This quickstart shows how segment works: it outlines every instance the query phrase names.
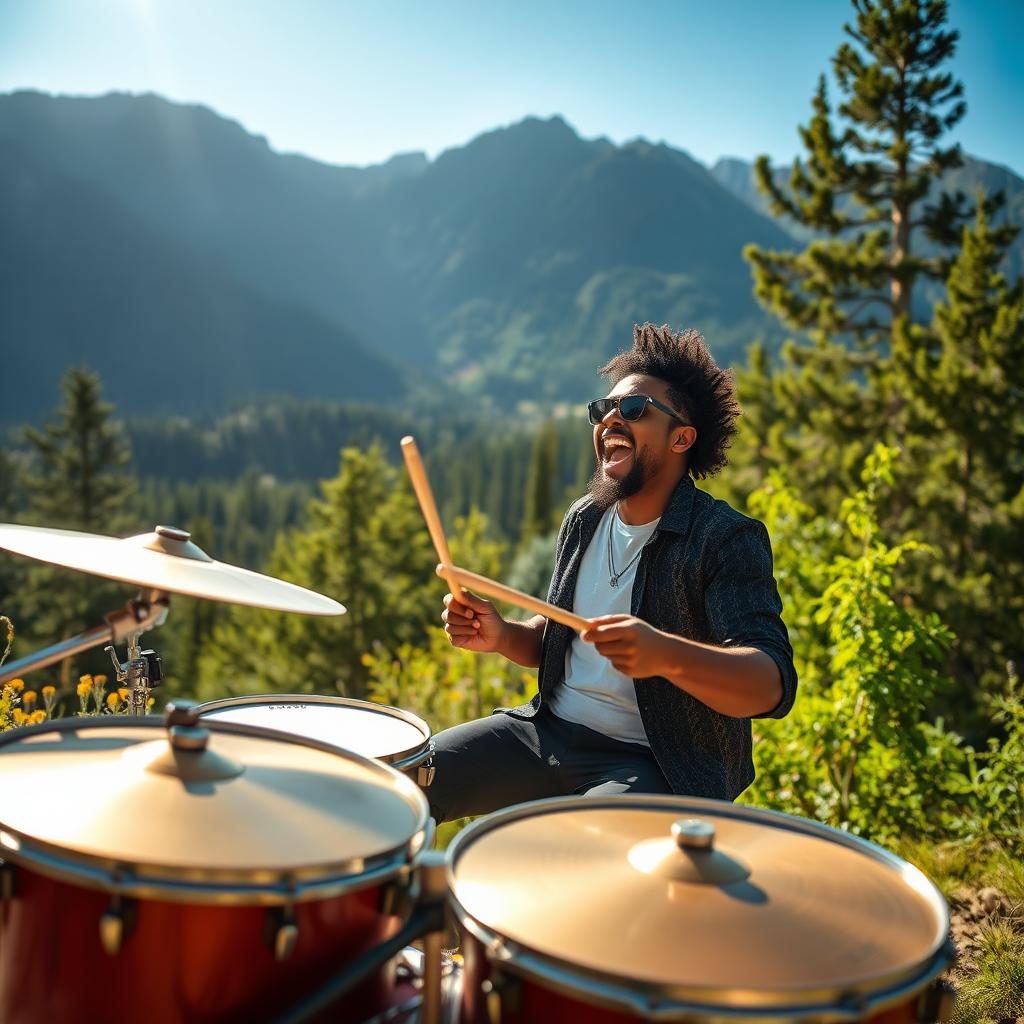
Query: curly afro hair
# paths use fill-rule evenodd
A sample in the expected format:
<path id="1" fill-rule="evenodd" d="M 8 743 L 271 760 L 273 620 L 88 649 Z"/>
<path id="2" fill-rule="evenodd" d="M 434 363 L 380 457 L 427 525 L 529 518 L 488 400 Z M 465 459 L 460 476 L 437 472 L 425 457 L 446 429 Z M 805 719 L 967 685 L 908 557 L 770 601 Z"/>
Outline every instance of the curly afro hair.
<path id="1" fill-rule="evenodd" d="M 619 353 L 598 371 L 614 385 L 627 376 L 637 374 L 658 378 L 668 384 L 668 395 L 675 406 L 697 430 L 697 439 L 689 451 L 688 473 L 696 480 L 717 474 L 728 462 L 727 451 L 737 431 L 735 420 L 742 412 L 736 397 L 734 375 L 731 370 L 722 370 L 716 363 L 699 331 L 691 328 L 676 334 L 667 324 L 659 327 L 646 323 L 634 326 L 634 348 Z"/>

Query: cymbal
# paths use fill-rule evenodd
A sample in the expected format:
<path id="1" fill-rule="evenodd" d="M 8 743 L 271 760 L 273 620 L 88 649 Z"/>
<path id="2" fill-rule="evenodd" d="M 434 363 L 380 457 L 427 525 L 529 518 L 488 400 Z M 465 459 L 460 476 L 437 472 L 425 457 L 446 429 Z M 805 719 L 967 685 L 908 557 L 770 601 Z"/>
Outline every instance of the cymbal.
<path id="1" fill-rule="evenodd" d="M 0 548 L 56 565 L 152 589 L 196 597 L 281 611 L 320 615 L 339 615 L 345 612 L 344 606 L 332 599 L 296 585 L 213 559 L 191 541 L 189 532 L 160 525 L 152 532 L 122 539 L 113 537 L 49 528 L 0 524 Z"/>
<path id="2" fill-rule="evenodd" d="M 449 848 L 449 884 L 458 916 L 486 945 L 514 950 L 649 993 L 701 1003 L 765 1008 L 888 989 L 912 976 L 944 947 L 949 915 L 941 895 L 920 871 L 878 847 L 810 821 L 750 807 L 694 798 L 624 796 L 607 798 L 545 800 L 482 818 L 459 834 Z"/>
<path id="3" fill-rule="evenodd" d="M 0 847 L 4 857 L 38 864 L 43 873 L 63 872 L 91 887 L 116 873 L 118 886 L 142 885 L 146 879 L 164 890 L 190 890 L 221 883 L 243 884 L 258 894 L 286 882 L 317 885 L 401 855 L 425 833 L 429 808 L 414 782 L 382 764 L 312 741 L 245 726 L 203 722 L 197 727 L 167 726 L 154 716 L 140 719 L 105 716 L 101 719 L 65 719 L 18 734 L 6 733 L 0 743 L 0 785 L 20 791 L 0 809 Z M 12 780 L 32 778 L 30 788 Z"/>

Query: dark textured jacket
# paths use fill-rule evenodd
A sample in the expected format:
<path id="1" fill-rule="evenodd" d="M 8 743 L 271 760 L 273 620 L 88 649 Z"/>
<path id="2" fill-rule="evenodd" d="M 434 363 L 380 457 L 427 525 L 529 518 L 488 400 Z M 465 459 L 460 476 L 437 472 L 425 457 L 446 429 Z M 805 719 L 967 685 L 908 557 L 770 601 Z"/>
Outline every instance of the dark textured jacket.
<path id="1" fill-rule="evenodd" d="M 690 477 L 684 477 L 674 492 L 658 526 L 641 554 L 632 591 L 631 613 L 662 630 L 707 644 L 757 648 L 772 657 L 780 671 L 783 694 L 780 704 L 764 717 L 783 717 L 793 705 L 797 682 L 787 630 L 781 618 L 781 603 L 774 577 L 769 537 L 764 525 L 695 487 Z M 750 719 L 721 715 L 662 677 L 634 679 L 640 715 L 653 753 L 674 793 L 733 801 L 753 780 Z M 587 495 L 569 508 L 559 534 L 548 601 L 562 608 L 571 609 L 581 560 L 595 533 L 603 513 Z M 532 717 L 564 677 L 565 655 L 574 634 L 570 628 L 549 620 L 544 630 L 539 671 L 539 691 L 531 703 L 507 711 L 515 716 Z"/>

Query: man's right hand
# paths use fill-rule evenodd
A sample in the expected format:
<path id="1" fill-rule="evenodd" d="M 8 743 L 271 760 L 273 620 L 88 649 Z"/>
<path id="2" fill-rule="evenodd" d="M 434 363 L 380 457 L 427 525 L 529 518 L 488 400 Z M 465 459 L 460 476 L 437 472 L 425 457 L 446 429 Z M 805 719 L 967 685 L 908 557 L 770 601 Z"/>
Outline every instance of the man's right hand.
<path id="1" fill-rule="evenodd" d="M 447 634 L 452 646 L 479 652 L 496 652 L 500 650 L 505 630 L 506 622 L 491 603 L 463 590 L 464 601 L 458 602 L 450 592 L 444 599 L 445 608 L 441 616 Z"/>

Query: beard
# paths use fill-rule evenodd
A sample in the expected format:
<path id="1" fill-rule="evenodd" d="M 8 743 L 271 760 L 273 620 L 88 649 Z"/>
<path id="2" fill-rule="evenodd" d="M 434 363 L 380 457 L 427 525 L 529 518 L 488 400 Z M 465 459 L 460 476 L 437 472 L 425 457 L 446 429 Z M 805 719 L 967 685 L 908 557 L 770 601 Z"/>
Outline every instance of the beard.
<path id="1" fill-rule="evenodd" d="M 646 449 L 634 455 L 634 464 L 626 475 L 619 480 L 605 475 L 602 465 L 598 465 L 588 484 L 587 491 L 598 508 L 603 511 L 620 501 L 624 500 L 639 492 L 652 474 L 653 469 Z"/>

